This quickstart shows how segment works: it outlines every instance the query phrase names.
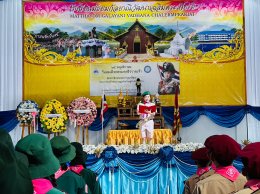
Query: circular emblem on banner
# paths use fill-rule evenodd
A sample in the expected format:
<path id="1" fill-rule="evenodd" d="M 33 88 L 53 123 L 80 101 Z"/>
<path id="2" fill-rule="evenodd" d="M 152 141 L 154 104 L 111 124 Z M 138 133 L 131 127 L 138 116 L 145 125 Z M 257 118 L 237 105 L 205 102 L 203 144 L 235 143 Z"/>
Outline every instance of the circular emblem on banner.
<path id="1" fill-rule="evenodd" d="M 151 71 L 151 67 L 150 66 L 146 66 L 145 65 L 144 70 L 146 73 L 150 73 Z"/>
<path id="2" fill-rule="evenodd" d="M 95 74 L 99 74 L 99 73 L 98 69 L 96 69 L 92 72 Z"/>

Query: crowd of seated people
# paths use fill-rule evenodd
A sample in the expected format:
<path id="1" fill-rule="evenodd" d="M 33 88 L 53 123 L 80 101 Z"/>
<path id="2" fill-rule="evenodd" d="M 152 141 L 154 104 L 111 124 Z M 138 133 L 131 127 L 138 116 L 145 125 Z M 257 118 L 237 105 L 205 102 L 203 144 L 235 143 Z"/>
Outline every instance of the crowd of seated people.
<path id="1" fill-rule="evenodd" d="M 31 134 L 19 140 L 14 147 L 10 135 L 4 130 L 0 130 L 0 171 L 1 175 L 0 177 L 1 193 L 6 194 L 53 194 L 57 193 L 80 194 L 102 194 L 101 188 L 95 173 L 86 167 L 86 153 L 84 152 L 81 144 L 77 142 L 71 142 L 64 136 L 58 136 L 54 137 L 50 140 L 46 137 L 40 134 Z M 185 181 L 184 186 L 183 194 L 227 194 L 231 193 L 242 194 L 254 193 L 255 194 L 260 194 L 260 142 L 247 144 L 242 150 L 240 144 L 227 135 L 214 135 L 207 138 L 204 144 L 205 147 L 198 149 L 192 153 L 192 158 L 195 162 L 197 166 L 197 172 Z M 242 174 L 232 165 L 234 160 L 239 156 L 244 166 Z"/>
<path id="2" fill-rule="evenodd" d="M 196 174 L 187 179 L 184 187 L 183 194 L 228 194 L 232 193 L 241 194 L 250 194 L 248 193 L 260 194 L 260 143 L 253 143 L 249 144 L 242 149 L 240 145 L 236 141 L 230 137 L 226 135 L 215 135 L 208 137 L 204 143 L 205 147 L 197 150 L 192 153 L 192 158 L 197 165 L 197 170 Z M 242 174 L 232 165 L 233 161 L 238 157 L 240 157 L 244 166 Z"/>

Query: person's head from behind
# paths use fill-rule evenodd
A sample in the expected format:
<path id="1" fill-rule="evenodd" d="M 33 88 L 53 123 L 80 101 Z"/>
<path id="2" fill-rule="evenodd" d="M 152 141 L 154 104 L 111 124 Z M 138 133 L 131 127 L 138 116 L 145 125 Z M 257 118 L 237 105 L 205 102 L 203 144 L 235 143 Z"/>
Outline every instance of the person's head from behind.
<path id="1" fill-rule="evenodd" d="M 82 144 L 77 142 L 72 142 L 71 145 L 75 147 L 76 151 L 76 155 L 75 157 L 70 163 L 71 166 L 82 165 L 83 165 L 84 169 L 86 167 L 85 162 L 86 162 L 86 158 L 84 157 L 86 157 L 83 150 Z"/>
<path id="2" fill-rule="evenodd" d="M 151 94 L 149 91 L 145 91 L 142 95 L 143 98 L 143 102 L 147 103 L 150 102 Z"/>
<path id="3" fill-rule="evenodd" d="M 200 148 L 196 150 L 192 153 L 192 158 L 195 162 L 199 168 L 203 168 L 211 165 L 211 161 L 208 155 L 208 150 L 205 146 L 204 148 Z"/>
<path id="4" fill-rule="evenodd" d="M 260 142 L 255 142 L 257 143 L 251 143 L 249 144 L 241 151 L 240 156 L 242 160 L 244 167 L 242 172 L 244 176 L 245 176 L 249 179 L 260 179 Z"/>
<path id="5" fill-rule="evenodd" d="M 15 151 L 11 138 L 8 132 L 7 133 L 4 129 L 0 129 L 0 177 L 1 193 L 16 194 L 18 190 L 20 194 L 34 193 L 33 192 L 33 188 L 31 179 L 28 168 L 28 161 L 27 157 L 23 154 Z"/>
<path id="6" fill-rule="evenodd" d="M 59 168 L 60 167 L 58 159 L 53 154 L 50 142 L 45 136 L 38 134 L 31 134 L 19 140 L 15 147 L 16 150 L 26 155 L 28 159 L 29 163 L 29 171 L 32 179 L 42 178 L 49 177 L 55 173 Z"/>
<path id="7" fill-rule="evenodd" d="M 62 168 L 62 170 L 67 170 L 67 166 L 66 164 L 74 159 L 76 155 L 75 147 L 71 145 L 69 139 L 64 136 L 57 136 L 55 137 L 54 137 L 50 140 L 52 149 L 54 154 L 57 158 L 58 159 L 60 164 Z"/>
<path id="8" fill-rule="evenodd" d="M 240 146 L 234 139 L 227 135 L 214 135 L 207 138 L 204 144 L 205 146 L 208 150 L 209 157 L 213 163 L 214 163 L 217 168 L 222 166 L 223 167 L 227 166 L 232 165 L 234 159 L 237 157 L 241 150 Z"/>

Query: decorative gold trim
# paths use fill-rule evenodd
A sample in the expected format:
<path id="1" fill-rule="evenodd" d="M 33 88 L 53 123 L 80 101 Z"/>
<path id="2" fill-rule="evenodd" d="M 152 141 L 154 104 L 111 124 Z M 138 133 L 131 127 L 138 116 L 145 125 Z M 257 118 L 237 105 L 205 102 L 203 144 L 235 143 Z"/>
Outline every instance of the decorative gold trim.
<path id="1" fill-rule="evenodd" d="M 24 39 L 24 57 L 25 61 L 30 63 L 32 64 L 46 66 L 53 66 L 74 65 L 86 65 L 90 63 L 111 63 L 126 62 L 122 59 L 115 58 L 101 59 L 98 58 L 92 59 L 88 56 L 77 56 L 77 55 L 79 51 L 77 50 L 74 51 L 69 53 L 65 56 L 62 55 L 57 53 L 43 48 L 39 48 L 40 44 L 37 43 L 34 38 L 30 33 L 25 32 Z"/>
<path id="2" fill-rule="evenodd" d="M 192 47 L 190 49 L 191 54 L 180 55 L 180 61 L 189 62 L 208 62 L 219 63 L 238 60 L 239 59 L 244 58 L 244 35 L 242 30 L 238 30 L 235 34 L 234 38 L 229 41 L 229 43 L 231 43 L 235 45 L 233 49 L 232 46 L 225 45 L 218 48 L 212 50 L 203 54 L 203 52 L 202 51 Z"/>

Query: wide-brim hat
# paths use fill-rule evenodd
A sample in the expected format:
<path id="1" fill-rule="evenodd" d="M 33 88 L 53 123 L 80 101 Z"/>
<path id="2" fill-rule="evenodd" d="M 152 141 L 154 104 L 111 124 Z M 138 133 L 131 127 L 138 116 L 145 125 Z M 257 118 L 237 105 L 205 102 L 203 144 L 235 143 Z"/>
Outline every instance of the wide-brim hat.
<path id="1" fill-rule="evenodd" d="M 210 158 L 208 156 L 208 149 L 205 147 L 201 148 L 200 148 L 196 150 L 193 152 L 192 153 L 192 159 L 198 161 L 210 161 Z"/>
<path id="2" fill-rule="evenodd" d="M 85 161 L 84 156 L 84 152 L 82 146 L 83 145 L 77 142 L 72 142 L 71 145 L 75 147 L 76 151 L 76 155 L 75 157 L 70 163 L 71 166 L 80 165 L 84 165 Z"/>
<path id="3" fill-rule="evenodd" d="M 15 194 L 18 193 L 24 194 L 33 193 L 33 188 L 30 175 L 27 167 L 21 163 L 17 161 L 14 152 L 14 150 L 10 149 L 10 147 L 0 142 L 0 151 L 1 149 L 0 158 L 0 163 L 1 175 L 0 177 L 1 193 Z"/>
<path id="4" fill-rule="evenodd" d="M 1 129 L 0 130 L 0 171 L 1 175 L 0 177 L 1 193 L 16 194 L 19 190 L 19 194 L 26 194 L 33 193 L 33 188 L 30 175 L 27 166 L 25 165 L 17 159 L 13 144 L 10 135 L 5 131 Z M 25 158 L 26 160 L 26 155 Z"/>
<path id="5" fill-rule="evenodd" d="M 58 159 L 60 163 L 61 164 L 72 161 L 75 157 L 76 155 L 76 151 L 75 147 L 71 145 L 69 139 L 64 136 L 56 136 L 50 140 L 52 148 L 54 154 Z"/>
<path id="6" fill-rule="evenodd" d="M 18 142 L 15 147 L 16 150 L 23 153 L 27 156 L 29 163 L 29 171 L 32 179 L 47 177 L 54 174 L 59 168 L 60 166 L 58 159 L 53 154 L 50 142 L 45 136 L 38 134 L 31 134 L 18 141 Z"/>
<path id="7" fill-rule="evenodd" d="M 241 150 L 241 148 L 240 146 L 234 139 L 227 135 L 213 135 L 206 139 L 206 140 L 204 144 L 207 149 L 214 154 L 214 156 L 217 161 L 218 162 L 222 164 L 226 164 L 230 165 L 233 161 L 239 154 Z"/>
<path id="8" fill-rule="evenodd" d="M 249 178 L 259 179 L 260 177 L 260 142 L 255 142 L 257 143 L 251 143 L 246 146 L 240 153 L 240 156 L 244 165 L 244 173 L 248 174 L 251 177 Z"/>

